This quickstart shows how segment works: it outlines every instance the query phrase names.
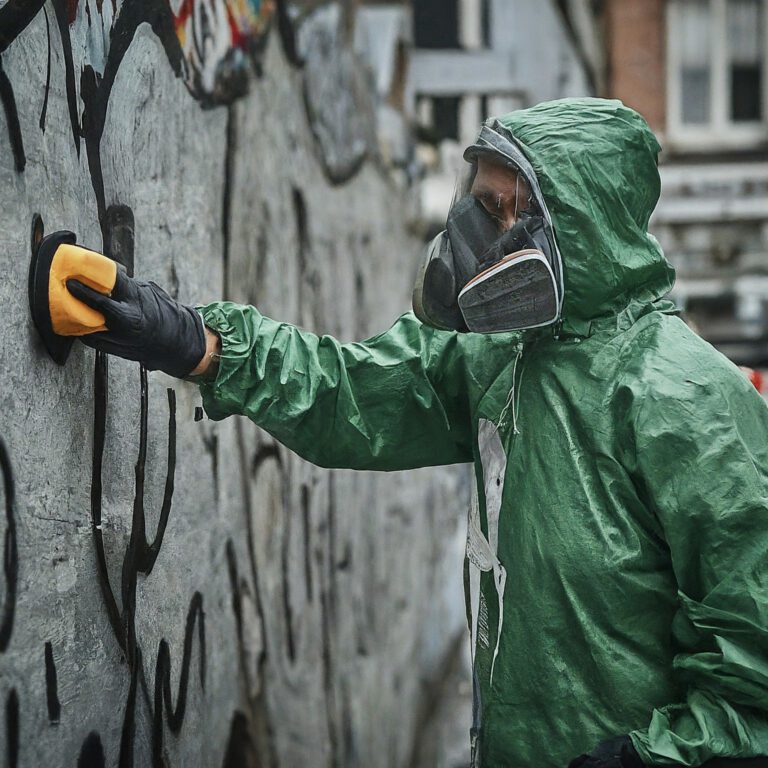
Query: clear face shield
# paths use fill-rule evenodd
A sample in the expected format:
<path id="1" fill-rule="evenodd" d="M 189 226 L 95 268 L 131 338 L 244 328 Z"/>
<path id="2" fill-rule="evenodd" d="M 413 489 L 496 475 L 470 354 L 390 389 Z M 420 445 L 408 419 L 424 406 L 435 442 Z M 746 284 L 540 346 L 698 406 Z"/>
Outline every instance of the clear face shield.
<path id="1" fill-rule="evenodd" d="M 486 333 L 503 332 L 544 326 L 558 321 L 562 304 L 562 269 L 549 215 L 532 169 L 518 147 L 508 138 L 485 125 L 477 143 L 464 153 L 471 166 L 458 184 L 445 229 L 426 247 L 413 294 L 413 310 L 424 323 L 443 329 Z M 494 166 L 492 175 L 486 172 L 487 164 L 477 165 L 482 156 Z"/>

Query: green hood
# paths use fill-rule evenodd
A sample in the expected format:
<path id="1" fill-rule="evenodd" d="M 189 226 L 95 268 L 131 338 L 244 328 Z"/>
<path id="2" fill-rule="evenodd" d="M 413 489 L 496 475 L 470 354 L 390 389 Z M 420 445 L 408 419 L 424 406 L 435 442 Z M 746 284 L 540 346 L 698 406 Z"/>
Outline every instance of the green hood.
<path id="1" fill-rule="evenodd" d="M 557 241 L 563 260 L 565 290 L 563 312 L 564 330 L 588 336 L 593 320 L 616 315 L 629 308 L 635 316 L 640 308 L 663 297 L 674 284 L 674 272 L 654 237 L 646 229 L 661 190 L 656 158 L 661 147 L 643 117 L 618 101 L 584 98 L 553 101 L 505 115 L 492 122 L 510 132 L 532 165 L 553 220 Z"/>

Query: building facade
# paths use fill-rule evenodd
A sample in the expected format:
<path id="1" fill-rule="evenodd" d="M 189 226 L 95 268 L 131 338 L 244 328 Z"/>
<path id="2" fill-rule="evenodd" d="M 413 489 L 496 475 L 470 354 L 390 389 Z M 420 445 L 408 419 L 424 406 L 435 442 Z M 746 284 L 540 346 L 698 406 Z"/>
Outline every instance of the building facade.
<path id="1" fill-rule="evenodd" d="M 420 188 L 421 217 L 431 231 L 441 226 L 453 196 L 463 148 L 472 141 L 484 118 L 558 97 L 597 94 L 618 98 L 643 114 L 661 139 L 662 198 L 650 225 L 679 273 L 674 295 L 690 324 L 737 363 L 768 367 L 768 78 L 765 70 L 768 45 L 768 0 L 413 0 L 413 44 L 403 105 L 417 124 L 417 157 L 425 173 Z"/>
<path id="2" fill-rule="evenodd" d="M 768 2 L 764 0 L 608 0 L 602 12 L 608 56 L 606 94 L 619 98 L 645 115 L 663 143 L 661 159 L 662 198 L 650 225 L 679 273 L 674 296 L 698 331 L 737 363 L 761 367 L 768 366 L 768 86 L 765 61 L 768 48 Z"/>

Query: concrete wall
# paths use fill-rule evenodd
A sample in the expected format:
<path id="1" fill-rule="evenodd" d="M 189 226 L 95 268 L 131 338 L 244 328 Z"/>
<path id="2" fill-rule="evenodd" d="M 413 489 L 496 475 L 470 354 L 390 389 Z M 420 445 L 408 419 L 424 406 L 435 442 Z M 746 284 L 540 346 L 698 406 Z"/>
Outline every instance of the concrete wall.
<path id="1" fill-rule="evenodd" d="M 237 19 L 242 44 L 234 45 L 222 2 L 123 1 L 56 2 L 0 5 L 0 202 L 0 290 L 5 317 L 0 359 L 3 574 L 0 583 L 0 762 L 14 766 L 408 766 L 415 751 L 430 689 L 465 630 L 459 589 L 466 473 L 450 470 L 420 471 L 401 476 L 319 470 L 302 462 L 251 423 L 234 417 L 219 424 L 200 418 L 197 387 L 94 352 L 77 343 L 64 368 L 48 360 L 28 315 L 26 282 L 32 229 L 74 229 L 81 244 L 111 253 L 144 279 L 154 279 L 187 303 L 223 297 L 258 303 L 264 313 L 351 340 L 383 330 L 406 308 L 417 245 L 403 229 L 409 194 L 396 186 L 375 158 L 364 88 L 346 44 L 350 18 L 327 7 L 303 20 L 297 37 L 282 12 L 267 35 L 269 4 Z"/>

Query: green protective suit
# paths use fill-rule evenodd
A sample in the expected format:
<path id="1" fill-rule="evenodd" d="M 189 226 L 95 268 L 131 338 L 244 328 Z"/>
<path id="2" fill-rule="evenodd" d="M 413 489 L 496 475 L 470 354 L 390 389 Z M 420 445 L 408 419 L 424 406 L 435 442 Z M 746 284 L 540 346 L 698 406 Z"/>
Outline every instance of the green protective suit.
<path id="1" fill-rule="evenodd" d="M 213 419 L 243 413 L 305 459 L 326 467 L 387 470 L 474 461 L 480 495 L 470 517 L 469 553 L 473 632 L 481 722 L 479 749 L 482 767 L 564 768 L 572 758 L 610 737 L 628 733 L 647 766 L 698 766 L 715 756 L 768 756 L 768 408 L 738 369 L 685 326 L 665 296 L 675 275 L 646 226 L 659 194 L 656 139 L 641 117 L 618 102 L 583 99 L 547 103 L 500 118 L 532 163 L 552 216 L 564 263 L 565 293 L 562 325 L 518 334 L 461 334 L 431 329 L 407 313 L 387 332 L 360 343 L 343 344 L 267 318 L 251 307 L 219 302 L 202 308 L 206 323 L 221 334 L 224 354 L 216 380 L 201 386 L 206 410 Z"/>

